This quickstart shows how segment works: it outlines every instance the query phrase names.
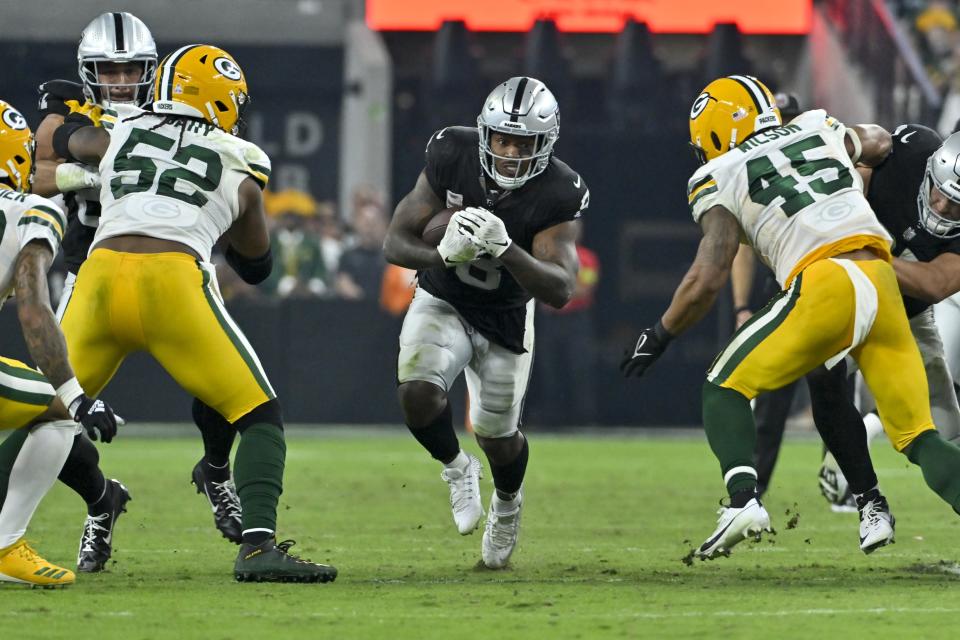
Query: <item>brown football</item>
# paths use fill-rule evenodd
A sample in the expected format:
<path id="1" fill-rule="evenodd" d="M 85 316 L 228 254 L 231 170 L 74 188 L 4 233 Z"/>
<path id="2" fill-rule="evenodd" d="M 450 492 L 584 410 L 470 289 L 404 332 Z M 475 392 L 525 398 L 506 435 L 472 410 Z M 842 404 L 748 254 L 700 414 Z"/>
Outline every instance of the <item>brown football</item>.
<path id="1" fill-rule="evenodd" d="M 446 228 L 451 217 L 459 209 L 447 208 L 436 213 L 427 223 L 421 235 L 423 241 L 432 247 L 437 247 L 443 238 L 446 232 Z"/>

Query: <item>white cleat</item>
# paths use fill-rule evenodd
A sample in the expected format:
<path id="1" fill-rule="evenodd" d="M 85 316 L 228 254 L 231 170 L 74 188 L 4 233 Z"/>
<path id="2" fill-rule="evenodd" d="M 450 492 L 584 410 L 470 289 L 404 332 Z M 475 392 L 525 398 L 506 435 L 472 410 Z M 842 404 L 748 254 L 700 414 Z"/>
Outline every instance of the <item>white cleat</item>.
<path id="1" fill-rule="evenodd" d="M 703 559 L 713 559 L 721 555 L 728 556 L 732 547 L 749 537 L 759 541 L 763 532 L 772 532 L 769 516 L 762 504 L 755 498 L 751 498 L 743 508 L 722 507 L 719 511 L 718 526 L 711 536 L 699 547 L 695 553 L 696 557 Z"/>
<path id="2" fill-rule="evenodd" d="M 867 555 L 879 548 L 895 542 L 895 518 L 891 513 L 885 497 L 880 494 L 870 495 L 874 492 L 869 492 L 857 499 L 860 514 L 859 537 L 861 550 Z"/>
<path id="3" fill-rule="evenodd" d="M 482 559 L 485 566 L 491 569 L 500 569 L 505 567 L 516 546 L 519 534 L 523 496 L 521 491 L 511 506 L 500 499 L 495 491 L 491 501 L 482 541 Z"/>
<path id="4" fill-rule="evenodd" d="M 441 478 L 448 483 L 450 494 L 450 501 L 454 520 L 460 534 L 465 535 L 471 534 L 478 526 L 480 520 L 484 513 L 481 502 L 479 488 L 479 480 L 482 476 L 482 467 L 480 462 L 474 455 L 466 454 L 469 461 L 465 469 L 445 468 L 441 474 Z"/>

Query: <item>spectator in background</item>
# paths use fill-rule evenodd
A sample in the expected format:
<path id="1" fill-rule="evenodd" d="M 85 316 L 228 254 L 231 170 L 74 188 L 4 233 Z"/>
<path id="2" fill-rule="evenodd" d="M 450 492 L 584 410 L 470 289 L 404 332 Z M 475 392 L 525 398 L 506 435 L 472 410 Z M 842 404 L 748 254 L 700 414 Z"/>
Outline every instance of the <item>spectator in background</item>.
<path id="1" fill-rule="evenodd" d="M 537 342 L 534 363 L 537 393 L 531 407 L 531 415 L 544 424 L 594 425 L 598 418 L 596 381 L 597 359 L 597 341 L 593 308 L 595 291 L 599 281 L 600 265 L 596 254 L 581 244 L 582 224 L 576 242 L 580 266 L 573 298 L 561 309 L 555 309 L 544 304 L 538 304 L 539 310 L 536 320 Z"/>
<path id="2" fill-rule="evenodd" d="M 310 222 L 318 214 L 318 206 L 313 197 L 304 192 L 296 190 L 286 190 L 264 197 L 265 210 L 272 221 L 271 242 L 274 258 L 274 270 L 263 286 L 264 290 L 278 297 L 313 297 L 327 295 L 330 289 L 330 277 L 322 254 L 320 240 Z"/>
<path id="3" fill-rule="evenodd" d="M 350 300 L 377 300 L 380 294 L 382 280 L 386 264 L 382 251 L 382 247 L 386 232 L 388 221 L 382 205 L 371 200 L 354 209 L 352 224 L 354 232 L 354 245 L 342 254 L 338 271 L 335 281 L 335 290 L 340 297 Z"/>
<path id="4" fill-rule="evenodd" d="M 307 220 L 308 226 L 319 243 L 321 256 L 327 276 L 326 280 L 331 296 L 333 293 L 333 278 L 339 269 L 339 262 L 344 250 L 343 227 L 337 213 L 335 205 L 327 200 L 317 204 L 316 215 Z"/>

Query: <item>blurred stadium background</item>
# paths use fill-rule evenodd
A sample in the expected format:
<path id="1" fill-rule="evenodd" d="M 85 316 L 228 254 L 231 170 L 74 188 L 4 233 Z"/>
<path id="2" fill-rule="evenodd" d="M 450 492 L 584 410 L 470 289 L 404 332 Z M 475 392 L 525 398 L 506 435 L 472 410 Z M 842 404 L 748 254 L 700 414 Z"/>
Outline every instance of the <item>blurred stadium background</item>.
<path id="1" fill-rule="evenodd" d="M 19 108 L 36 127 L 36 85 L 51 78 L 77 79 L 76 46 L 81 28 L 102 10 L 130 10 L 153 30 L 162 55 L 187 42 L 209 42 L 229 49 L 246 71 L 253 99 L 248 136 L 270 153 L 275 166 L 268 205 L 272 218 L 277 271 L 267 284 L 253 290 L 224 272 L 220 282 L 232 313 L 258 351 L 282 399 L 287 421 L 306 423 L 400 423 L 394 391 L 397 338 L 411 274 L 387 270 L 379 250 L 387 219 L 422 167 L 425 141 L 443 125 L 472 125 L 486 93 L 505 78 L 526 73 L 544 80 L 560 100 L 562 123 L 557 154 L 583 174 L 593 193 L 582 245 L 594 254 L 581 274 L 586 295 L 564 314 L 539 312 L 537 362 L 526 420 L 531 428 L 593 424 L 638 426 L 700 424 L 699 390 L 705 368 L 733 328 L 729 297 L 640 384 L 623 382 L 615 366 L 625 345 L 661 312 L 694 253 L 699 234 L 686 209 L 685 184 L 695 165 L 686 145 L 689 104 L 708 80 L 729 73 L 754 73 L 776 91 L 794 92 L 803 107 L 822 107 L 846 122 L 876 122 L 890 129 L 904 122 L 921 122 L 949 134 L 959 116 L 957 2 L 930 0 L 756 0 L 749 2 L 693 0 L 206 0 L 200 2 L 129 0 L 108 4 L 98 0 L 25 2 L 1 0 L 4 13 L 19 19 L 0 21 L 0 57 L 4 62 L 1 96 Z M 130 358 L 105 394 L 118 411 L 134 421 L 187 421 L 191 400 L 146 357 Z M 0 311 L 5 355 L 27 358 L 12 304 Z"/>

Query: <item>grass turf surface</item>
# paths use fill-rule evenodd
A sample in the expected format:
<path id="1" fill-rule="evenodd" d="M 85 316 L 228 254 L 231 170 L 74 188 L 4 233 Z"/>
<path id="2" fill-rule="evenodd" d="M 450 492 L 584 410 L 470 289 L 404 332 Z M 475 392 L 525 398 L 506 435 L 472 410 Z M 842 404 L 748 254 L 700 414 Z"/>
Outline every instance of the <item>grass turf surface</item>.
<path id="1" fill-rule="evenodd" d="M 1 638 L 207 638 L 405 638 L 494 637 L 515 638 L 892 637 L 943 637 L 955 624 L 960 607 L 953 595 L 960 587 L 956 566 L 960 519 L 923 485 L 919 470 L 881 441 L 873 450 L 878 473 L 898 520 L 897 544 L 866 557 L 858 551 L 856 515 L 830 513 L 815 487 L 820 445 L 812 441 L 787 441 L 766 503 L 778 534 L 768 542 L 740 544 L 730 558 L 685 566 L 680 559 L 713 530 L 722 485 L 716 464 L 701 434 L 663 438 L 532 435 L 521 542 L 508 570 L 493 572 L 478 568 L 481 531 L 461 538 L 453 525 L 439 468 L 406 433 L 322 434 L 316 437 L 293 434 L 289 439 L 285 489 L 280 508 L 280 536 L 298 540 L 294 553 L 339 567 L 338 581 L 329 585 L 239 584 L 231 579 L 236 547 L 219 537 L 204 499 L 189 484 L 190 471 L 200 454 L 199 438 L 122 438 L 101 449 L 103 470 L 126 483 L 134 498 L 116 530 L 114 560 L 105 574 L 80 576 L 74 587 L 49 591 L 0 585 L 0 599 L 8 612 L 0 620 Z M 83 516 L 80 499 L 59 483 L 39 508 L 27 536 L 47 559 L 72 567 Z M 492 490 L 488 472 L 482 483 L 485 506 Z M 787 522 L 798 513 L 797 527 L 787 530 Z"/>

